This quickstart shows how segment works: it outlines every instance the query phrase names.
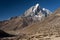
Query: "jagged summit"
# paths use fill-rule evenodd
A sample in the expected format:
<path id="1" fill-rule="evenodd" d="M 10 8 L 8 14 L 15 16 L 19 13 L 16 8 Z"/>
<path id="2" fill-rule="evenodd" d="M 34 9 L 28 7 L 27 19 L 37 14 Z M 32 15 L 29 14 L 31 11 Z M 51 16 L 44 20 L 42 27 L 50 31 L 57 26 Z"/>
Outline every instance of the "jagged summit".
<path id="1" fill-rule="evenodd" d="M 31 17 L 35 20 L 37 17 L 38 19 L 36 20 L 40 19 L 40 21 L 43 16 L 43 18 L 49 16 L 52 12 L 49 10 L 45 8 L 41 8 L 38 3 L 34 6 L 33 6 L 26 11 L 25 10 L 24 16 L 27 17 Z"/>
<path id="2" fill-rule="evenodd" d="M 39 4 L 37 3 L 34 8 L 33 11 L 35 14 L 35 10 L 36 12 L 39 6 Z"/>
<path id="3" fill-rule="evenodd" d="M 45 16 L 49 16 L 47 15 L 53 13 L 49 10 L 45 8 L 41 8 L 38 3 L 34 6 L 33 6 L 27 10 L 24 14 L 26 16 L 33 16 L 39 14 L 37 13 L 41 14 L 41 13 L 45 15 Z"/>

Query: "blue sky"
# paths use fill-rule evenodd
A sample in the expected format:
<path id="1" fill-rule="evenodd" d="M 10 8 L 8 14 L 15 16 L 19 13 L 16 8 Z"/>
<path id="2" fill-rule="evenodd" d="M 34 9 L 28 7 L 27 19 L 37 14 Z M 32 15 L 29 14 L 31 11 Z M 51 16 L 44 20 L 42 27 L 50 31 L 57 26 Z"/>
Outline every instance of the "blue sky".
<path id="1" fill-rule="evenodd" d="M 29 8 L 37 3 L 41 4 L 40 5 L 40 7 L 49 9 L 50 10 L 53 12 L 58 8 L 60 7 L 60 0 L 0 0 L 0 21 L 3 20 L 5 20 L 11 17 L 18 16 L 22 14 Z"/>

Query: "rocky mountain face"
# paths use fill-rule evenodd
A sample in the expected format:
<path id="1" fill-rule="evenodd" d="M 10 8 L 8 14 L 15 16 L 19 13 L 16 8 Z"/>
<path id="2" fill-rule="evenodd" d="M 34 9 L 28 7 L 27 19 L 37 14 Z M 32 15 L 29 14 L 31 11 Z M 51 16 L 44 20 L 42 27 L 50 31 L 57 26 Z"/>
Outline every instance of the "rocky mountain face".
<path id="1" fill-rule="evenodd" d="M 49 9 L 42 8 L 38 5 L 40 4 L 35 4 L 37 5 L 33 6 L 26 11 L 25 12 L 22 16 L 11 17 L 9 20 L 1 21 L 0 24 L 0 30 L 1 30 L 5 31 L 2 33 L 7 34 L 10 34 L 6 36 L 8 37 L 6 37 L 0 38 L 0 40 L 59 40 L 60 38 L 60 8 L 58 9 L 53 13 L 48 10 Z M 11 36 L 9 38 L 9 35 L 14 35 L 16 35 L 11 37 Z M 1 31 L 0 33 L 1 35 Z"/>
<path id="2" fill-rule="evenodd" d="M 36 16 L 40 15 L 41 17 L 42 13 L 45 17 L 52 13 L 52 12 L 47 9 L 43 8 L 40 7 L 39 4 L 35 4 L 37 5 L 33 6 L 27 10 L 24 14 L 24 16 L 31 16 L 29 17 L 33 16 L 38 15 Z"/>
<path id="3" fill-rule="evenodd" d="M 49 15 L 53 13 L 47 9 L 43 8 L 40 7 L 38 3 L 34 6 L 33 6 L 27 10 L 24 14 L 25 17 L 32 17 L 33 20 L 37 20 L 36 19 L 40 21 L 42 19 L 45 17 L 49 16 Z"/>

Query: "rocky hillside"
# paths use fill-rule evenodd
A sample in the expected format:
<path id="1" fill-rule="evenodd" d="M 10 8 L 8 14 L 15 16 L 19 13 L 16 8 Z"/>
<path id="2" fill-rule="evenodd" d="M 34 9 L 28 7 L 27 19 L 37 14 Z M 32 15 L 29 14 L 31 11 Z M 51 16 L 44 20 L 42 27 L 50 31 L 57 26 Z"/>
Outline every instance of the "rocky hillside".
<path id="1" fill-rule="evenodd" d="M 27 26 L 27 27 L 24 28 L 20 30 L 17 31 L 20 32 L 18 35 L 11 37 L 5 37 L 0 39 L 3 40 L 59 40 L 60 38 L 60 11 L 57 11 L 60 10 L 60 9 L 57 10 L 55 12 L 49 16 L 45 18 L 45 20 L 41 22 L 37 22 Z M 16 30 L 15 30 L 13 34 L 16 33 Z M 17 19 L 16 18 L 16 20 L 17 20 Z M 1 23 L 2 23 L 2 22 L 1 21 Z M 12 25 L 11 24 L 11 26 L 12 26 Z"/>

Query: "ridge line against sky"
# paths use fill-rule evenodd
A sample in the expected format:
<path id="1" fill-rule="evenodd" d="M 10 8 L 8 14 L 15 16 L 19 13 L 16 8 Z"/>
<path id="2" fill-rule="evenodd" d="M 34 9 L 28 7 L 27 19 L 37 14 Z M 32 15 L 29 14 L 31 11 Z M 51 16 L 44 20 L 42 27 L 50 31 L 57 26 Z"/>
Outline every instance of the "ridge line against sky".
<path id="1" fill-rule="evenodd" d="M 29 8 L 32 6 L 33 6 L 37 3 L 41 4 L 40 5 L 40 7 L 48 9 L 53 12 L 55 10 L 60 7 L 60 0 L 0 0 L 0 20 L 4 20 L 10 18 L 11 17 L 18 16 L 22 14 Z"/>

